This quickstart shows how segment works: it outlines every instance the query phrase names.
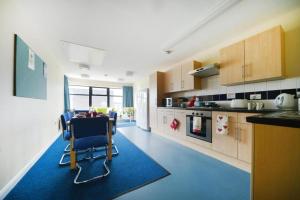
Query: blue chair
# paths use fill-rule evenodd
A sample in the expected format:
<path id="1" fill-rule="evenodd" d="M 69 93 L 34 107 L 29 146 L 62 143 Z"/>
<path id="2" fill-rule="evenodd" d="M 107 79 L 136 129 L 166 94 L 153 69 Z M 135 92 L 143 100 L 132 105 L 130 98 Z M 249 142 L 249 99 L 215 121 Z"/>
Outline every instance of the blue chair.
<path id="1" fill-rule="evenodd" d="M 113 129 L 112 134 L 115 135 L 117 131 L 117 112 L 111 111 L 109 111 L 109 118 L 113 118 L 114 119 L 113 123 L 113 127 L 112 127 Z M 114 139 L 112 142 L 112 148 L 115 149 L 115 152 L 112 153 L 113 156 L 117 156 L 119 153 L 117 146 L 115 144 Z"/>
<path id="2" fill-rule="evenodd" d="M 68 131 L 68 126 L 67 124 L 69 123 L 73 116 L 74 115 L 70 114 L 72 112 L 68 112 L 66 113 L 65 113 L 60 116 L 61 120 L 62 130 L 62 136 L 64 140 L 70 141 L 71 137 L 71 133 L 69 129 Z M 69 157 L 70 155 L 70 143 L 69 143 L 64 150 L 64 154 L 62 155 L 60 160 L 59 163 L 60 166 L 65 166 L 70 164 L 70 160 L 66 161 L 64 161 L 67 156 Z M 105 156 L 103 155 L 95 157 L 88 157 L 88 156 L 83 158 L 79 160 L 77 161 L 79 162 L 85 160 L 94 159 L 99 157 L 100 158 Z M 77 153 L 85 153 L 90 150 L 83 150 L 79 152 Z M 94 151 L 100 151 L 103 149 L 96 149 L 95 147 Z"/>
<path id="3" fill-rule="evenodd" d="M 103 163 L 104 169 L 105 169 L 105 173 L 86 180 L 78 181 L 82 170 L 82 168 L 77 162 L 76 165 L 77 169 L 79 169 L 74 181 L 75 184 L 87 183 L 97 179 L 100 179 L 109 175 L 110 171 L 107 165 L 107 149 L 108 141 L 107 137 L 108 129 L 109 118 L 105 116 L 104 117 L 88 118 L 75 118 L 71 119 L 71 133 L 73 138 L 73 151 L 77 153 L 83 150 L 90 149 L 89 153 L 93 154 L 93 149 L 96 148 L 104 147 L 106 151 L 105 159 Z M 93 155 L 89 156 L 93 158 Z"/>
<path id="4" fill-rule="evenodd" d="M 70 119 L 68 113 L 65 113 L 61 115 L 60 118 L 61 123 L 62 127 L 62 136 L 64 140 L 68 140 L 69 141 L 71 137 L 71 134 L 69 130 L 68 131 L 68 127 L 67 124 L 69 120 L 70 122 Z M 71 162 L 67 161 L 69 162 L 63 162 L 63 161 L 65 157 L 65 156 L 69 156 L 70 154 L 70 148 L 69 150 L 70 144 L 68 144 L 64 150 L 65 153 L 62 156 L 59 162 L 59 165 L 64 166 L 64 165 L 68 165 Z"/>

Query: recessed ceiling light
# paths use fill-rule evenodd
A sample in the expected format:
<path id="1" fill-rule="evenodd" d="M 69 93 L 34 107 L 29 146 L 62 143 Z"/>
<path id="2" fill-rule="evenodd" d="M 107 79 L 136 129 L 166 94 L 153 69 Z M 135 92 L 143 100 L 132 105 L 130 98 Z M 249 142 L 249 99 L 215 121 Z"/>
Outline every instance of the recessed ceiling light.
<path id="1" fill-rule="evenodd" d="M 89 70 L 90 68 L 90 66 L 85 64 L 79 64 L 79 68 L 82 70 Z"/>
<path id="2" fill-rule="evenodd" d="M 126 71 L 125 75 L 126 73 L 126 76 L 133 76 L 134 72 L 132 71 Z"/>
<path id="3" fill-rule="evenodd" d="M 167 54 L 170 54 L 174 51 L 171 50 L 170 50 L 163 51 Z"/>
<path id="4" fill-rule="evenodd" d="M 81 74 L 81 77 L 84 78 L 89 78 L 91 76 L 88 74 Z"/>

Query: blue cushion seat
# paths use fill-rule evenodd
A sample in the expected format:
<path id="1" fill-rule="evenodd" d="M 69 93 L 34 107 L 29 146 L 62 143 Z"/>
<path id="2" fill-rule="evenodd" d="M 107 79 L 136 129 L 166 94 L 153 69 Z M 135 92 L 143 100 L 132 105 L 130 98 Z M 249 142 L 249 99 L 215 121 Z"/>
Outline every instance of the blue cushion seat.
<path id="1" fill-rule="evenodd" d="M 79 138 L 74 141 L 74 145 L 73 149 L 76 151 L 80 150 L 84 150 L 93 147 L 99 147 L 106 146 L 108 143 L 107 137 L 103 135 L 99 135 L 101 136 L 93 136 L 81 138 Z"/>
<path id="2" fill-rule="evenodd" d="M 64 130 L 63 133 L 64 140 L 70 140 L 71 136 L 71 135 L 70 131 Z"/>

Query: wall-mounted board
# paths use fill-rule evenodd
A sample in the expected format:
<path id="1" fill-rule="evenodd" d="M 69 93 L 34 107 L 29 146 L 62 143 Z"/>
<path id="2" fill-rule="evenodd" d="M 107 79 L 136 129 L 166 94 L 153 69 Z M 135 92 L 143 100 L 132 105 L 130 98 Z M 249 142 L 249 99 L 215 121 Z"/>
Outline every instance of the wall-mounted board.
<path id="1" fill-rule="evenodd" d="M 44 61 L 22 40 L 19 36 L 15 34 L 14 39 L 15 39 L 14 58 L 14 96 L 32 98 L 38 99 L 42 99 L 47 100 L 47 67 Z"/>

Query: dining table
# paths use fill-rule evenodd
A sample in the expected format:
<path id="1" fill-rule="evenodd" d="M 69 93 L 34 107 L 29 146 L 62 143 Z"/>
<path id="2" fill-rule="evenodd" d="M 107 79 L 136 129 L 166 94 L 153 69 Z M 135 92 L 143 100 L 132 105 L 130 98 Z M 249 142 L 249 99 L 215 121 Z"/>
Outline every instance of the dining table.
<path id="1" fill-rule="evenodd" d="M 112 133 L 113 123 L 115 119 L 113 118 L 109 118 L 108 131 L 107 136 L 108 140 L 107 153 L 107 157 L 108 161 L 111 161 L 112 159 Z M 76 155 L 76 151 L 73 150 L 73 144 L 74 138 L 73 134 L 71 134 L 70 145 L 70 169 L 75 169 L 76 167 L 77 162 Z M 88 116 L 80 114 L 78 114 L 73 117 L 74 118 L 92 118 L 92 116 Z M 69 121 L 68 124 L 69 128 L 71 131 L 70 123 Z M 103 116 L 102 114 L 101 116 Z M 104 116 L 106 116 L 105 114 Z M 98 117 L 97 115 L 96 117 Z"/>

